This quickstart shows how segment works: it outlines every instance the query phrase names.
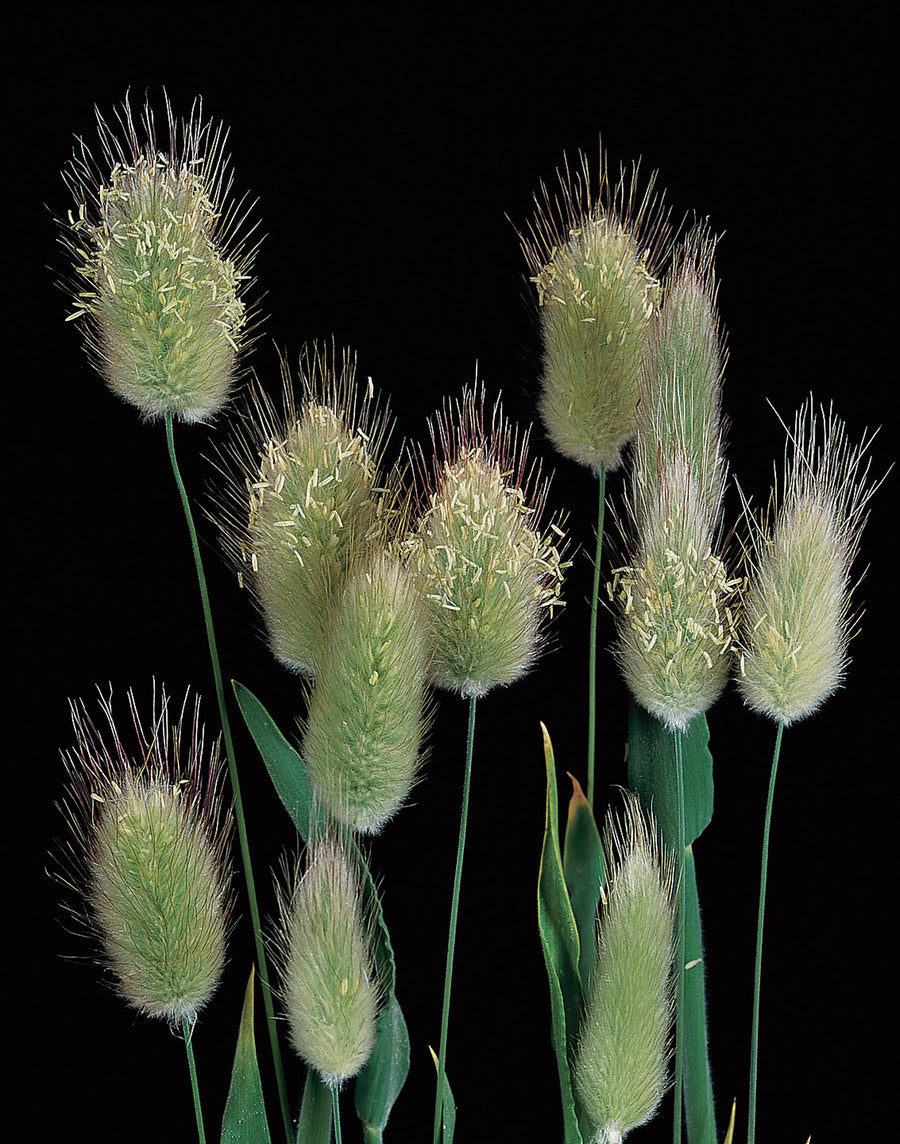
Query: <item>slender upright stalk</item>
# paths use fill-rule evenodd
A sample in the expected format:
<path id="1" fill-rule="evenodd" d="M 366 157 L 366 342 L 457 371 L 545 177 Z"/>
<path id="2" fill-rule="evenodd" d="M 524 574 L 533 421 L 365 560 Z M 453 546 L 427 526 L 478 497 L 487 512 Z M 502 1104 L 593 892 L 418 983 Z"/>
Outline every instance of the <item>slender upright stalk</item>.
<path id="1" fill-rule="evenodd" d="M 758 1067 L 758 1043 L 762 954 L 766 895 L 769 842 L 776 776 L 780 753 L 784 724 L 779 721 L 773 755 L 764 825 L 760 881 L 759 907 L 758 911 L 751 1038 L 748 1119 L 748 1144 L 755 1144 Z"/>
<path id="2" fill-rule="evenodd" d="M 189 1071 L 195 1111 L 199 1144 L 205 1144 L 206 1139 L 194 1056 L 192 1044 L 193 1025 L 185 1014 L 182 1018 L 182 1030 L 184 1038 Z"/>
<path id="3" fill-rule="evenodd" d="M 598 506 L 597 529 L 592 597 L 591 606 L 588 687 L 588 739 L 587 770 L 588 786 L 587 795 L 588 801 L 593 808 L 596 735 L 596 678 L 597 656 L 597 636 L 600 584 L 600 577 L 605 501 L 605 468 L 600 467 L 598 477 Z"/>
<path id="4" fill-rule="evenodd" d="M 444 986 L 433 1134 L 433 1144 L 440 1144 L 442 1132 L 443 1095 L 446 1072 L 447 1040 L 457 922 L 470 793 L 477 698 L 472 695 L 469 700 L 469 713 L 465 770 L 458 845 L 452 897 L 449 933 Z"/>
<path id="5" fill-rule="evenodd" d="M 249 902 L 264 1003 L 278 1091 L 287 1140 L 292 1136 L 290 1114 L 262 932 L 239 780 L 207 585 L 192 510 L 176 457 L 172 413 L 166 413 L 166 432 L 169 456 L 187 524 L 201 599 L 210 657 L 234 802 L 237 829 Z"/>
<path id="6" fill-rule="evenodd" d="M 684 1000 L 685 978 L 685 859 L 686 843 L 683 743 L 683 731 L 675 730 L 675 755 L 678 814 L 678 854 L 677 858 L 678 884 L 676 963 L 676 1032 L 673 1127 L 673 1144 L 680 1144 L 682 1137 L 682 1127 L 685 1005 Z"/>
<path id="7" fill-rule="evenodd" d="M 335 1144 L 342 1144 L 341 1121 L 340 1116 L 339 1093 L 338 1086 L 334 1085 L 331 1090 L 332 1094 L 332 1107 Z"/>

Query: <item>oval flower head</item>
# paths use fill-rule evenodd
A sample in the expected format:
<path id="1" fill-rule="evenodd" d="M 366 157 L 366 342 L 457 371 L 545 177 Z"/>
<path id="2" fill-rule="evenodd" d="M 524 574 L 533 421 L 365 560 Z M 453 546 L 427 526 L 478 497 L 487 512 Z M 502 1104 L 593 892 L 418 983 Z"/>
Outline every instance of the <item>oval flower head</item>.
<path id="1" fill-rule="evenodd" d="M 379 553 L 352 578 L 335 613 L 322 668 L 311 691 L 301 754 L 318 801 L 339 821 L 363 833 L 378 833 L 408 797 L 421 762 L 422 743 L 428 722 L 426 692 L 430 654 L 430 623 L 416 574 L 395 556 Z"/>
<path id="2" fill-rule="evenodd" d="M 236 422 L 221 467 L 225 472 L 225 486 L 213 514 L 220 524 L 226 548 L 242 581 L 249 583 L 264 619 L 272 653 L 291 669 L 311 676 L 318 670 L 327 644 L 334 610 L 354 569 L 367 561 L 371 549 L 380 547 L 390 521 L 394 495 L 383 486 L 379 474 L 389 425 L 371 386 L 357 387 L 355 358 L 345 349 L 338 360 L 334 351 L 315 344 L 304 351 L 300 362 L 301 401 L 295 402 L 287 374 L 284 378 L 284 398 L 281 410 L 259 389 L 252 393 L 242 419 Z"/>
<path id="3" fill-rule="evenodd" d="M 638 798 L 626 791 L 625 815 L 618 822 L 610 812 L 604 834 L 604 848 L 611 868 L 597 929 L 597 954 L 572 1067 L 573 1086 L 592 1131 L 591 1144 L 620 1144 L 629 1131 L 653 1118 L 668 1086 L 667 1067 L 671 1055 L 674 1006 L 673 963 L 676 951 L 675 926 L 676 901 L 674 856 L 663 848 L 652 816 L 643 814 Z"/>
<path id="4" fill-rule="evenodd" d="M 77 203 L 64 228 L 63 241 L 75 264 L 74 296 L 76 305 L 68 320 L 87 320 L 87 346 L 92 363 L 113 391 L 150 419 L 170 415 L 191 422 L 207 420 L 225 405 L 235 374 L 238 356 L 247 336 L 248 314 L 242 297 L 253 253 L 239 236 L 244 221 L 228 202 L 231 185 L 230 162 L 224 150 L 227 134 L 222 126 L 203 121 L 199 99 L 186 123 L 177 123 L 166 99 L 167 142 L 158 141 L 152 110 L 146 104 L 138 126 L 127 98 L 118 116 L 121 135 L 98 114 L 100 158 L 97 162 L 83 141 L 64 175 Z"/>
<path id="5" fill-rule="evenodd" d="M 86 911 L 73 910 L 102 948 L 103 960 L 116 978 L 116 989 L 128 1005 L 146 1015 L 164 1018 L 173 1026 L 193 1021 L 215 992 L 223 970 L 230 909 L 230 875 L 227 863 L 228 831 L 223 825 L 217 747 L 207 753 L 196 705 L 190 723 L 185 719 L 187 699 L 177 722 L 169 726 L 169 704 L 164 692 L 159 706 L 154 699 L 151 727 L 143 729 L 133 697 L 129 694 L 135 741 L 133 751 L 125 746 L 108 701 L 101 705 L 106 731 L 96 728 L 83 705 L 71 705 L 77 745 L 63 757 L 69 774 L 69 790 L 63 807 L 71 826 L 67 865 L 74 868 L 72 880 L 84 895 Z"/>
<path id="6" fill-rule="evenodd" d="M 619 468 L 624 447 L 633 434 L 641 381 L 641 365 L 653 317 L 660 300 L 658 269 L 669 245 L 667 222 L 660 203 L 653 195 L 653 178 L 641 202 L 635 202 L 635 170 L 630 179 L 623 173 L 612 187 L 601 155 L 598 193 L 592 194 L 587 158 L 582 157 L 581 170 L 572 177 L 567 164 L 560 176 L 560 198 L 552 199 L 544 186 L 528 236 L 522 236 L 522 248 L 537 290 L 543 351 L 543 369 L 540 414 L 556 450 L 597 472 Z"/>
<path id="7" fill-rule="evenodd" d="M 289 893 L 279 886 L 280 924 L 275 938 L 276 954 L 281 970 L 283 1002 L 294 1050 L 318 1072 L 325 1084 L 334 1089 L 359 1073 L 372 1053 L 382 995 L 371 950 L 372 921 L 365 915 L 355 866 L 338 839 L 326 837 L 309 847 L 305 871 Z"/>
<path id="8" fill-rule="evenodd" d="M 519 447 L 498 403 L 488 430 L 484 426 L 484 396 L 466 389 L 461 400 L 446 408 L 431 429 L 436 461 L 424 510 L 405 547 L 419 571 L 432 614 L 434 633 L 432 679 L 435 685 L 469 697 L 481 697 L 496 685 L 512 683 L 528 671 L 539 653 L 541 630 L 555 607 L 561 606 L 561 583 L 565 566 L 560 550 L 565 533 L 553 522 L 545 532 L 540 523 L 548 486 L 542 482 L 533 494 L 525 470 L 526 438 Z"/>
<path id="9" fill-rule="evenodd" d="M 868 482 L 870 463 L 865 456 L 873 438 L 864 439 L 858 447 L 849 443 L 843 423 L 822 409 L 817 416 L 811 398 L 797 414 L 785 458 L 783 495 L 779 505 L 773 492 L 768 523 L 745 511 L 750 528 L 748 585 L 744 605 L 744 619 L 737 684 L 746 705 L 786 726 L 813 713 L 839 687 L 849 661 L 847 650 L 854 626 L 850 611 L 851 586 L 850 574 L 865 519 L 865 506 L 877 486 Z"/>
<path id="10" fill-rule="evenodd" d="M 651 338 L 647 358 L 626 504 L 627 522 L 623 529 L 629 562 L 616 570 L 608 590 L 619 609 L 616 655 L 634 699 L 673 730 L 685 730 L 693 718 L 710 707 L 725 687 L 730 669 L 739 582 L 730 577 L 716 547 L 726 475 L 720 419 L 720 394 L 724 354 L 720 347 L 711 260 L 712 244 L 702 233 L 690 236 L 669 278 L 666 299 Z"/>

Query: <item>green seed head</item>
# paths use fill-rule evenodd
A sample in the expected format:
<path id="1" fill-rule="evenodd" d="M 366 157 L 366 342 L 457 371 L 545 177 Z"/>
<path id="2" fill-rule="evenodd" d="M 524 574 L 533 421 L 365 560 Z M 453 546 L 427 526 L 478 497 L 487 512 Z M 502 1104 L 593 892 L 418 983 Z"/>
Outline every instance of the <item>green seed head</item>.
<path id="1" fill-rule="evenodd" d="M 724 339 L 719 327 L 714 270 L 715 237 L 701 224 L 689 233 L 666 280 L 664 301 L 651 328 L 643 369 L 642 397 L 637 410 L 637 432 L 632 461 L 640 497 L 638 502 L 670 497 L 665 469 L 673 456 L 687 465 L 693 485 L 692 495 L 703 498 L 706 518 L 717 524 L 724 494 L 726 471 L 722 442 L 721 399 L 725 358 Z"/>
<path id="2" fill-rule="evenodd" d="M 432 487 L 418 525 L 407 542 L 408 556 L 418 569 L 431 611 L 434 635 L 433 683 L 467 697 L 483 695 L 496 685 L 511 683 L 527 672 L 538 655 L 541 629 L 561 602 L 562 575 L 565 567 L 560 550 L 565 535 L 555 523 L 544 532 L 540 521 L 547 485 L 531 500 L 523 477 L 525 444 L 518 450 L 498 404 L 489 435 L 483 432 L 483 400 L 468 390 L 453 411 L 446 410 L 433 434 L 438 456 Z"/>
<path id="3" fill-rule="evenodd" d="M 286 378 L 283 409 L 277 410 L 261 391 L 254 392 L 242 424 L 237 425 L 228 448 L 226 490 L 216 512 L 226 544 L 241 579 L 251 586 L 264 619 L 272 652 L 291 669 L 311 676 L 320 668 L 334 614 L 352 572 L 383 546 L 396 505 L 396 494 L 381 485 L 379 475 L 387 424 L 370 387 L 360 395 L 355 383 L 355 359 L 345 350 L 338 363 L 325 347 L 313 346 L 305 352 L 301 362 L 302 403 L 296 407 Z"/>
<path id="4" fill-rule="evenodd" d="M 104 163 L 97 169 L 85 145 L 65 175 L 76 199 L 77 215 L 71 212 L 63 240 L 75 262 L 75 308 L 69 319 L 86 319 L 89 352 L 95 366 L 113 390 L 149 419 L 171 414 L 186 421 L 205 421 L 225 405 L 235 374 L 238 355 L 246 336 L 248 317 L 242 295 L 252 256 L 236 238 L 226 199 L 230 184 L 223 129 L 202 121 L 199 101 L 188 123 L 176 126 L 168 103 L 169 150 L 158 151 L 152 114 L 148 105 L 143 112 L 143 142 L 127 100 L 120 115 L 125 137 L 120 140 L 102 118 L 97 118 Z"/>
<path id="5" fill-rule="evenodd" d="M 302 753 L 317 798 L 333 816 L 359 832 L 378 833 L 404 802 L 416 778 L 426 724 L 426 688 L 430 658 L 430 622 L 417 578 L 398 558 L 379 553 L 366 568 L 352 578 L 335 613 L 323 665 L 310 696 Z"/>
<path id="6" fill-rule="evenodd" d="M 293 1047 L 308 1064 L 315 1068 L 328 1086 L 337 1087 L 360 1072 L 372 1052 L 382 992 L 375 976 L 370 939 L 371 926 L 362 908 L 357 875 L 351 860 L 337 840 L 326 838 L 317 842 L 308 853 L 306 871 L 291 893 L 280 893 L 280 924 L 275 946 L 281 970 L 283 1002 Z"/>
<path id="7" fill-rule="evenodd" d="M 730 673 L 740 582 L 730 577 L 716 549 L 726 472 L 720 420 L 722 361 L 714 303 L 711 240 L 700 230 L 690 236 L 669 280 L 666 300 L 654 329 L 646 362 L 626 507 L 625 543 L 628 561 L 614 571 L 608 590 L 619 611 L 616 655 L 631 692 L 639 703 L 673 729 L 685 730 L 693 717 L 711 707 L 725 686 Z"/>
<path id="8" fill-rule="evenodd" d="M 597 471 L 619 467 L 623 448 L 633 434 L 641 381 L 641 365 L 661 289 L 652 267 L 666 241 L 664 224 L 649 191 L 639 208 L 633 210 L 633 184 L 622 175 L 617 186 L 610 188 L 602 162 L 599 196 L 592 198 L 587 162 L 583 158 L 581 172 L 571 179 L 568 168 L 560 178 L 562 212 L 544 189 L 529 236 L 522 244 L 537 292 L 543 348 L 541 416 L 553 444 L 562 454 Z"/>
<path id="9" fill-rule="evenodd" d="M 664 521 L 639 553 L 635 564 L 616 569 L 608 589 L 620 612 L 616 656 L 634 699 L 673 730 L 685 730 L 693 717 L 711 707 L 725 686 L 731 667 L 739 581 L 729 577 L 725 566 L 703 539 L 699 548 L 675 518 Z"/>
<path id="10" fill-rule="evenodd" d="M 789 442 L 793 455 L 786 456 L 783 501 L 776 509 L 773 495 L 770 525 L 746 512 L 751 534 L 748 549 L 749 572 L 737 684 L 747 706 L 786 725 L 812 714 L 841 684 L 849 659 L 847 649 L 853 628 L 850 612 L 850 574 L 864 520 L 864 507 L 875 488 L 868 482 L 869 465 L 864 459 L 871 437 L 856 448 L 848 441 L 843 423 L 823 411 L 817 416 L 810 399 L 798 413 Z"/>
<path id="11" fill-rule="evenodd" d="M 168 704 L 164 694 L 160 712 L 155 710 L 152 731 L 145 734 L 131 704 L 138 739 L 134 763 L 126 753 L 106 703 L 103 710 L 113 737 L 110 745 L 90 723 L 83 707 L 72 706 L 77 746 L 66 759 L 72 781 L 67 807 L 75 839 L 71 850 L 86 899 L 88 927 L 101 944 L 104 961 L 114 974 L 120 996 L 145 1015 L 165 1018 L 175 1027 L 185 1017 L 192 1023 L 217 988 L 224 965 L 229 908 L 229 878 L 225 863 L 226 838 L 219 824 L 220 797 L 216 789 L 218 766 L 216 756 L 204 759 L 201 729 L 195 719 L 185 759 L 178 760 L 183 748 L 181 721 L 170 730 L 165 724 Z"/>
<path id="12" fill-rule="evenodd" d="M 610 876 L 599 918 L 597 959 L 573 1063 L 574 1090 L 591 1126 L 596 1144 L 615 1144 L 630 1131 L 653 1117 L 666 1090 L 674 1007 L 672 966 L 674 957 L 675 876 L 673 855 L 663 852 L 653 820 L 645 816 L 636 797 L 628 793 L 623 820 L 608 819 L 604 840 Z"/>

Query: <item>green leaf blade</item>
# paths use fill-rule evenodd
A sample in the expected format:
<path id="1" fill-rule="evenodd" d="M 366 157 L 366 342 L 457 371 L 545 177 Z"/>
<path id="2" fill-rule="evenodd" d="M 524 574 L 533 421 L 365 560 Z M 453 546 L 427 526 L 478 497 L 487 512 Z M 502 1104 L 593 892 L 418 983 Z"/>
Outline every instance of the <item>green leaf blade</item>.
<path id="1" fill-rule="evenodd" d="M 558 800 L 553 749 L 547 730 L 542 725 L 547 783 L 546 814 L 538 883 L 538 924 L 550 990 L 553 1045 L 557 1061 L 564 1126 L 564 1144 L 582 1144 L 583 1140 L 579 1126 L 569 1069 L 569 1047 L 577 1033 L 583 1001 L 578 967 L 580 950 L 577 926 L 565 881 L 558 831 Z"/>
<path id="2" fill-rule="evenodd" d="M 236 681 L 231 681 L 241 713 L 266 767 L 278 795 L 304 841 L 308 841 L 310 832 L 320 812 L 316 806 L 301 757 L 285 738 L 264 706 L 245 686 Z"/>
<path id="3" fill-rule="evenodd" d="M 563 870 L 579 938 L 579 975 L 584 995 L 587 994 L 597 954 L 596 941 L 597 914 L 602 887 L 606 879 L 605 859 L 599 832 L 592 809 L 577 780 L 572 775 L 573 792 L 569 805 L 563 852 Z"/>
<path id="4" fill-rule="evenodd" d="M 265 1103 L 256 1054 L 254 1031 L 254 991 L 255 971 L 251 970 L 245 995 L 230 1085 L 222 1123 L 221 1144 L 270 1144 L 270 1135 L 266 1115 Z"/>

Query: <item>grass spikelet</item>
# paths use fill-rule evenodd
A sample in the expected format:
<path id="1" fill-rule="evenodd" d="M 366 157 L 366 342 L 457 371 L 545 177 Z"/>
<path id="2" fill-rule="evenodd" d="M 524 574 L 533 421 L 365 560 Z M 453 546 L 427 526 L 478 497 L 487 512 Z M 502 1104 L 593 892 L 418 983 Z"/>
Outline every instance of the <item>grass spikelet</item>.
<path id="1" fill-rule="evenodd" d="M 370 945 L 370 923 L 363 910 L 357 875 L 352 861 L 337 838 L 325 836 L 308 849 L 305 872 L 289 893 L 279 888 L 280 923 L 276 941 L 282 979 L 282 996 L 293 1048 L 334 1089 L 359 1073 L 369 1058 L 374 1042 L 382 991 L 375 975 Z"/>
<path id="2" fill-rule="evenodd" d="M 627 792 L 623 818 L 608 817 L 604 841 L 610 875 L 598 928 L 598 955 L 573 1062 L 573 1086 L 595 1134 L 591 1138 L 599 1144 L 618 1144 L 630 1130 L 652 1119 L 666 1090 L 674 1007 L 672 966 L 675 953 L 675 876 L 673 856 L 662 849 L 652 817 L 645 815 L 636 797 Z"/>
<path id="3" fill-rule="evenodd" d="M 155 701 L 150 729 L 143 730 L 132 694 L 128 693 L 136 747 L 129 753 L 114 721 L 110 700 L 102 703 L 103 732 L 92 723 L 83 704 L 71 705 L 76 746 L 63 756 L 69 773 L 69 789 L 64 807 L 71 829 L 67 863 L 72 884 L 84 898 L 85 907 L 72 910 L 102 947 L 102 959 L 115 976 L 117 991 L 129 1006 L 148 1016 L 165 1018 L 173 1027 L 193 1022 L 216 990 L 224 966 L 230 904 L 226 830 L 222 827 L 217 748 L 207 755 L 195 705 L 191 724 L 185 727 L 186 702 L 177 722 L 168 726 L 169 702 L 163 691 L 160 704 Z"/>
<path id="4" fill-rule="evenodd" d="M 189 422 L 207 420 L 225 405 L 236 372 L 238 356 L 248 337 L 249 317 L 244 298 L 253 252 L 246 244 L 243 204 L 230 205 L 231 175 L 223 126 L 203 121 L 201 101 L 197 100 L 186 123 L 177 122 L 166 99 L 168 141 L 164 149 L 158 141 L 153 114 L 147 103 L 137 124 L 128 98 L 117 114 L 119 132 L 98 114 L 100 159 L 97 163 L 84 141 L 64 174 L 77 206 L 63 225 L 62 240 L 76 267 L 71 291 L 76 305 L 68 319 L 86 321 L 88 355 L 111 389 L 150 420 L 169 414 Z"/>
<path id="5" fill-rule="evenodd" d="M 321 803 L 344 824 L 364 833 L 378 833 L 406 799 L 417 774 L 426 725 L 426 688 L 430 658 L 430 622 L 416 575 L 394 556 L 379 554 L 349 582 L 334 618 L 323 666 L 310 697 L 302 753 L 312 785 Z"/>
<path id="6" fill-rule="evenodd" d="M 333 347 L 313 345 L 305 350 L 300 363 L 301 401 L 297 405 L 285 372 L 283 405 L 279 410 L 259 388 L 253 391 L 240 423 L 236 425 L 221 466 L 226 475 L 224 490 L 213 512 L 221 528 L 225 545 L 243 583 L 249 584 L 263 616 L 272 653 L 291 669 L 311 676 L 319 669 L 336 607 L 354 568 L 366 562 L 371 548 L 381 548 L 390 525 L 396 495 L 381 484 L 380 471 L 389 422 L 371 388 L 357 387 L 355 359 L 347 349 L 338 356 Z"/>
<path id="7" fill-rule="evenodd" d="M 750 531 L 748 550 L 749 571 L 737 685 L 747 706 L 786 726 L 813 713 L 840 686 L 849 661 L 847 648 L 855 626 L 851 613 L 851 567 L 857 553 L 867 502 L 877 486 L 869 481 L 870 460 L 865 459 L 872 437 L 855 446 L 847 438 L 845 427 L 830 411 L 817 413 L 810 398 L 797 414 L 786 452 L 781 504 L 773 491 L 768 523 L 745 511 Z"/>
<path id="8" fill-rule="evenodd" d="M 560 196 L 553 199 L 543 186 L 528 234 L 521 237 L 523 250 L 537 293 L 543 350 L 541 418 L 557 451 L 596 472 L 619 468 L 624 447 L 633 434 L 641 381 L 641 365 L 653 317 L 660 300 L 659 266 L 669 246 L 667 218 L 653 192 L 653 177 L 641 202 L 636 202 L 636 167 L 629 178 L 623 170 L 612 186 L 601 154 L 598 191 L 592 192 L 588 161 L 582 155 L 580 169 L 572 176 L 567 163 L 559 176 Z"/>
<path id="9" fill-rule="evenodd" d="M 607 591 L 619 610 L 616 655 L 631 692 L 643 706 L 673 729 L 685 730 L 693 717 L 711 706 L 726 684 L 731 666 L 740 582 L 731 577 L 716 549 L 726 471 L 722 447 L 720 395 L 723 360 L 715 308 L 711 240 L 703 231 L 691 233 L 670 275 L 666 299 L 648 349 L 627 500 L 627 522 L 622 530 L 628 552 L 627 563 L 615 570 Z"/>
<path id="10" fill-rule="evenodd" d="M 483 395 L 466 389 L 461 400 L 447 406 L 431 427 L 436 460 L 422 514 L 406 545 L 407 554 L 418 569 L 431 610 L 434 631 L 433 684 L 470 698 L 484 695 L 495 686 L 513 682 L 527 672 L 539 654 L 540 632 L 556 607 L 561 606 L 564 534 L 555 522 L 544 531 L 541 521 L 547 486 L 539 482 L 535 493 L 525 472 L 526 438 L 520 446 L 497 403 L 489 429 L 485 431 Z"/>

